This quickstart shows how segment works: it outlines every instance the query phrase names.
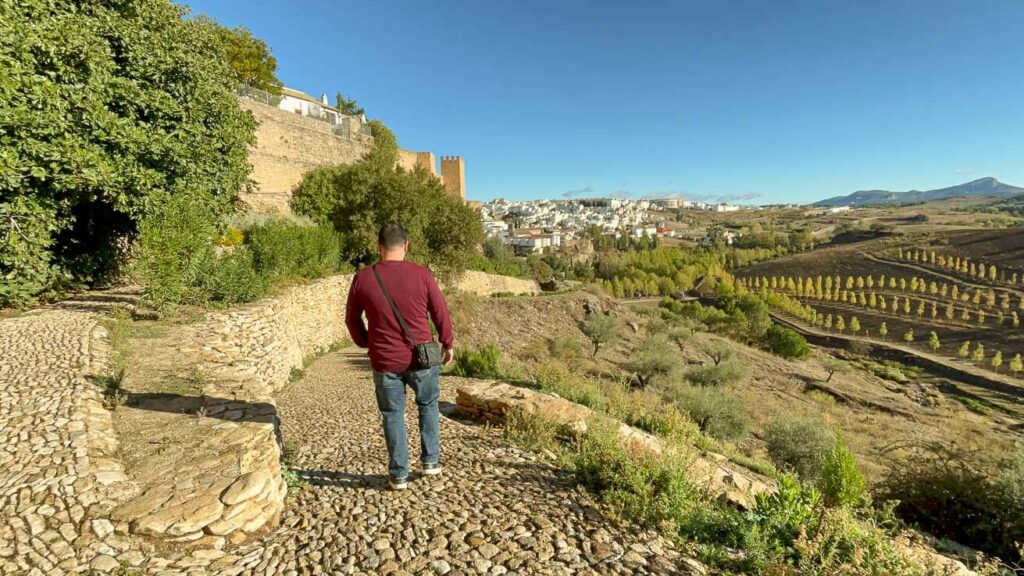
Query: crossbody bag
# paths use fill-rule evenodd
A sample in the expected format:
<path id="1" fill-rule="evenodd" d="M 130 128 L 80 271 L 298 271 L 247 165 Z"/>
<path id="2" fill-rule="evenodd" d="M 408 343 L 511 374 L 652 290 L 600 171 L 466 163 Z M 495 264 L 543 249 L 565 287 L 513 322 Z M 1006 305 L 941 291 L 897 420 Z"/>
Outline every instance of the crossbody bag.
<path id="1" fill-rule="evenodd" d="M 443 361 L 442 349 L 440 343 L 433 340 L 422 343 L 417 343 L 416 339 L 408 327 L 380 277 L 374 264 L 371 269 L 384 296 L 391 308 L 396 319 L 400 325 L 408 342 L 412 345 L 415 357 L 420 368 L 430 368 L 442 365 Z"/>

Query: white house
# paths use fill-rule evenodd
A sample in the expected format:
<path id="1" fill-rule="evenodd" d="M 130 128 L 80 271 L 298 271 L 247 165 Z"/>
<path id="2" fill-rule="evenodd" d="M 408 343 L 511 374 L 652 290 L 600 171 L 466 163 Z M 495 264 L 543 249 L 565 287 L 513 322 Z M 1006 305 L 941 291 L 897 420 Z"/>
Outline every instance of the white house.
<path id="1" fill-rule="evenodd" d="M 342 115 L 337 109 L 328 103 L 326 93 L 317 99 L 303 92 L 285 87 L 281 91 L 281 99 L 278 105 L 280 109 L 305 116 L 309 116 L 325 120 L 333 124 L 339 123 Z"/>

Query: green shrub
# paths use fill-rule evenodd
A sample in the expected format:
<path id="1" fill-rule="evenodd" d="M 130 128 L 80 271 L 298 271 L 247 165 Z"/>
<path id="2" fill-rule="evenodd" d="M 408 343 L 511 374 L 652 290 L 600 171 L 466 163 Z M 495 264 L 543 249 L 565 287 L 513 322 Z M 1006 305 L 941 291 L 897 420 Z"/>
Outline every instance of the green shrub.
<path id="1" fill-rule="evenodd" d="M 52 254 L 53 236 L 59 230 L 55 210 L 26 197 L 15 197 L 0 203 L 0 280 L 0 308 L 11 306 L 21 306 L 33 303 L 40 296 L 45 296 L 47 292 L 58 288 L 60 282 L 67 279 Z"/>
<path id="2" fill-rule="evenodd" d="M 777 491 L 760 493 L 756 497 L 756 504 L 747 519 L 751 524 L 746 537 L 746 543 L 749 549 L 761 555 L 762 562 L 776 556 L 789 557 L 795 556 L 794 543 L 810 526 L 815 520 L 822 500 L 821 495 L 817 490 L 801 485 L 795 477 L 785 475 L 779 478 Z"/>
<path id="3" fill-rule="evenodd" d="M 456 376 L 487 379 L 499 379 L 503 377 L 500 359 L 500 352 L 495 344 L 487 344 L 475 349 L 460 347 L 455 349 L 451 373 Z"/>
<path id="4" fill-rule="evenodd" d="M 145 300 L 151 305 L 163 311 L 173 310 L 184 298 L 199 274 L 212 258 L 215 229 L 215 220 L 207 207 L 199 201 L 187 195 L 177 195 L 168 198 L 157 206 L 141 223 L 139 233 L 136 272 L 143 285 Z"/>
<path id="5" fill-rule="evenodd" d="M 584 405 L 597 410 L 604 409 L 606 402 L 604 393 L 599 384 L 575 373 L 559 362 L 546 362 L 535 369 L 534 376 L 537 386 L 546 391 L 553 392 L 570 401 Z"/>
<path id="6" fill-rule="evenodd" d="M 201 267 L 196 276 L 194 283 L 201 300 L 217 302 L 223 305 L 229 305 L 254 301 L 265 294 L 269 286 L 269 277 L 256 271 L 252 253 L 244 247 L 240 247 L 216 257 L 209 258 Z"/>
<path id="7" fill-rule="evenodd" d="M 228 247 L 233 247 L 241 245 L 245 240 L 245 235 L 243 231 L 230 225 L 223 234 L 218 235 L 215 241 L 217 245 Z"/>
<path id="8" fill-rule="evenodd" d="M 865 503 L 865 479 L 858 469 L 855 457 L 846 444 L 842 434 L 837 432 L 835 440 L 830 450 L 825 454 L 822 464 L 818 486 L 824 497 L 826 504 L 833 506 L 844 506 L 859 507 Z"/>
<path id="9" fill-rule="evenodd" d="M 697 386 L 706 387 L 720 387 L 737 383 L 747 377 L 749 371 L 746 365 L 734 360 L 728 360 L 716 365 L 709 365 L 694 367 L 687 371 L 685 375 L 686 380 Z"/>
<path id="10" fill-rule="evenodd" d="M 890 364 L 869 363 L 869 370 L 878 377 L 900 383 L 905 383 L 909 381 L 908 377 L 899 366 L 895 366 Z"/>
<path id="11" fill-rule="evenodd" d="M 774 324 L 766 331 L 765 338 L 770 350 L 774 353 L 788 359 L 806 359 L 810 353 L 810 349 L 805 338 L 800 334 L 790 328 Z"/>
<path id="12" fill-rule="evenodd" d="M 658 436 L 685 443 L 691 443 L 699 436 L 700 432 L 696 424 L 673 404 L 665 401 L 660 394 L 649 391 L 630 391 L 623 386 L 608 391 L 606 395 L 608 400 L 608 411 L 611 416 L 637 428 Z"/>
<path id="13" fill-rule="evenodd" d="M 998 557 L 1007 562 L 1018 562 L 1022 559 L 1016 543 L 1024 542 L 1024 504 L 1013 495 L 999 475 L 995 478 L 970 456 L 959 453 L 953 448 L 936 444 L 915 447 L 910 455 L 902 455 L 877 486 L 876 499 L 896 501 L 895 511 L 899 517 L 938 537 L 946 538 Z M 1001 473 L 1013 479 L 1015 465 L 1010 464 Z"/>
<path id="14" fill-rule="evenodd" d="M 570 365 L 576 365 L 583 358 L 583 351 L 581 342 L 578 338 L 571 336 L 556 336 L 551 340 L 550 347 L 550 354 L 555 358 Z"/>
<path id="15" fill-rule="evenodd" d="M 744 541 L 747 557 L 744 568 L 749 572 L 782 576 L 826 576 L 841 575 L 874 576 L 922 576 L 935 573 L 933 569 L 905 556 L 889 535 L 868 518 L 858 516 L 849 508 L 822 508 L 822 497 L 812 488 L 802 486 L 791 477 L 785 477 L 779 481 L 779 491 L 774 494 L 765 493 L 758 496 L 755 508 L 749 515 Z"/>
<path id="16" fill-rule="evenodd" d="M 676 406 L 688 415 L 701 431 L 714 438 L 725 440 L 734 440 L 744 437 L 749 429 L 749 419 L 745 411 L 742 400 L 730 392 L 717 387 L 691 386 L 680 386 L 669 393 Z"/>
<path id="17" fill-rule="evenodd" d="M 620 445 L 615 424 L 611 422 L 594 421 L 589 424 L 587 433 L 575 443 L 568 457 L 568 465 L 580 483 L 596 492 L 624 516 L 637 522 L 653 525 L 684 525 L 706 498 L 705 489 L 692 479 L 687 461 L 669 452 L 659 456 L 645 450 L 633 450 Z"/>
<path id="18" fill-rule="evenodd" d="M 797 418 L 785 416 L 776 419 L 764 430 L 768 453 L 776 465 L 796 473 L 805 482 L 815 483 L 820 480 L 823 462 L 836 441 L 834 433 L 824 422 L 816 418 L 808 416 Z"/>
<path id="19" fill-rule="evenodd" d="M 557 422 L 538 414 L 525 412 L 521 409 L 517 408 L 506 412 L 503 432 L 503 436 L 506 441 L 531 451 L 551 450 L 553 451 L 559 448 L 557 436 L 560 427 Z"/>
<path id="20" fill-rule="evenodd" d="M 302 226 L 286 220 L 275 219 L 262 224 L 256 225 L 248 229 L 246 235 L 246 243 L 252 252 L 255 266 L 261 273 L 273 279 L 293 277 L 308 278 L 318 278 L 337 271 L 341 263 L 341 236 L 330 226 Z"/>
<path id="21" fill-rule="evenodd" d="M 998 477 L 997 483 L 1002 494 L 1019 509 L 1024 509 L 1024 441 L 1018 441 L 1008 460 L 1002 467 Z"/>

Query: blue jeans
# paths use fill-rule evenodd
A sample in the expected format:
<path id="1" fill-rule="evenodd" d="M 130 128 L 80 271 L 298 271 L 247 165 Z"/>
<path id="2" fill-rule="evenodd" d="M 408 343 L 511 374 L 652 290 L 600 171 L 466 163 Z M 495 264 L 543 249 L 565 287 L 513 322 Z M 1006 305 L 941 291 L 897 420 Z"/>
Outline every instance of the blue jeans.
<path id="1" fill-rule="evenodd" d="M 440 396 L 439 377 L 439 367 L 396 373 L 373 371 L 376 400 L 382 416 L 382 421 L 389 458 L 388 472 L 394 478 L 406 478 L 409 472 L 408 453 L 408 441 L 405 424 L 406 391 L 405 387 L 409 386 L 414 392 L 418 411 L 421 453 L 420 459 L 424 463 L 438 463 L 440 454 L 440 430 L 438 401 Z"/>

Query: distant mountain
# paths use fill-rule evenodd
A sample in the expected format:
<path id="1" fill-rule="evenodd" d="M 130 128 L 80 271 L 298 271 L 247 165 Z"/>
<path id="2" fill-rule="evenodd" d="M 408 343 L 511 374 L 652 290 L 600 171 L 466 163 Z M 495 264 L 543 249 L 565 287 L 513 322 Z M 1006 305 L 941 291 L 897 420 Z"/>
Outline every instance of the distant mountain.
<path id="1" fill-rule="evenodd" d="M 869 204 L 891 204 L 930 201 L 958 197 L 986 196 L 1005 197 L 1024 194 L 1024 188 L 1017 187 L 1002 183 L 991 177 L 979 179 L 960 185 L 933 190 L 923 191 L 914 190 L 903 192 L 898 192 L 883 190 L 870 190 L 858 191 L 848 195 L 829 198 L 816 202 L 812 206 L 841 206 L 848 205 L 853 206 Z"/>

